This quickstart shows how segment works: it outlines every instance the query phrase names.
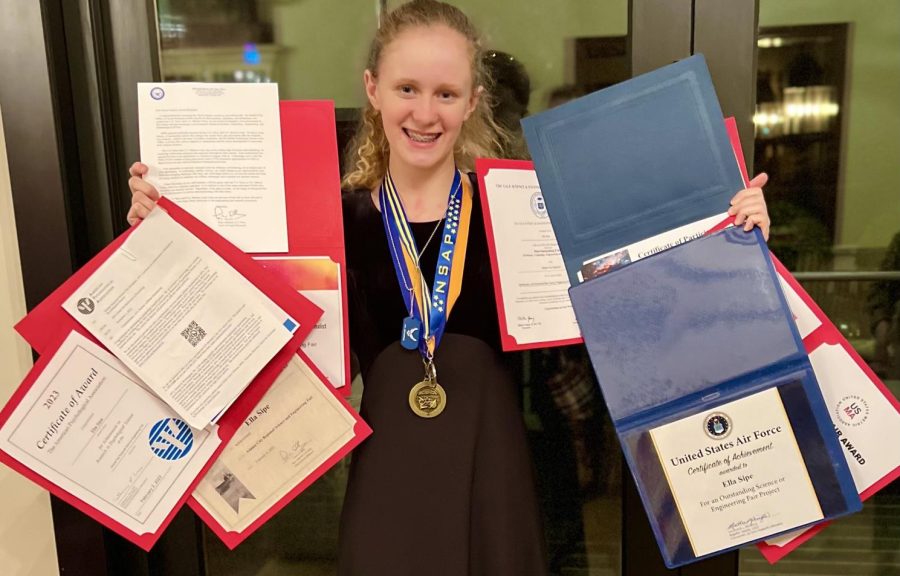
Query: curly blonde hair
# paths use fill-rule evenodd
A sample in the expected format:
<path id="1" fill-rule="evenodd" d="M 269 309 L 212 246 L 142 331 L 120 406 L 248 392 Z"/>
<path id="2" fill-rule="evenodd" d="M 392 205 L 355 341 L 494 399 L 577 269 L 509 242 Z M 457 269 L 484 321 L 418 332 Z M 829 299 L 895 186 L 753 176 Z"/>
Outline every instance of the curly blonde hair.
<path id="1" fill-rule="evenodd" d="M 483 47 L 479 33 L 465 14 L 454 6 L 435 0 L 414 0 L 397 8 L 384 16 L 371 44 L 366 68 L 373 73 L 377 71 L 383 49 L 403 31 L 418 26 L 445 25 L 463 35 L 469 42 L 472 59 L 473 90 L 483 89 L 475 109 L 463 125 L 454 150 L 456 165 L 463 170 L 473 170 L 475 157 L 498 157 L 511 136 L 494 121 L 491 110 L 491 80 L 483 62 Z M 387 169 L 390 151 L 379 112 L 367 101 L 354 137 L 350 143 L 342 186 L 347 189 L 373 189 L 379 185 Z"/>

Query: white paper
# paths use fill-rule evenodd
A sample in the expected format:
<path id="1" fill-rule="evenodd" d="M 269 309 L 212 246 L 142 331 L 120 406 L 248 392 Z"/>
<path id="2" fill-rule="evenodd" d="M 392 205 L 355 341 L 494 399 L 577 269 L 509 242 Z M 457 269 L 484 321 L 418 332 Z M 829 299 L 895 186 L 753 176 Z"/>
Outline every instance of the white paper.
<path id="1" fill-rule="evenodd" d="M 578 273 L 578 279 L 582 282 L 602 275 L 622 266 L 661 252 L 703 236 L 710 230 L 730 216 L 726 212 L 691 223 L 592 258 L 583 262 L 581 269 Z"/>
<path id="2" fill-rule="evenodd" d="M 114 357 L 74 331 L 54 355 L 0 432 L 0 448 L 51 482 L 138 534 L 155 533 L 219 445 L 216 431 L 191 429 L 164 404 L 141 387 L 132 373 Z"/>
<path id="3" fill-rule="evenodd" d="M 561 254 L 543 200 L 535 172 L 530 170 L 492 168 L 484 178 L 497 258 L 507 330 L 519 345 L 579 338 L 581 334 L 568 295 L 569 281 Z"/>
<path id="4" fill-rule="evenodd" d="M 343 289 L 341 285 L 340 265 L 326 256 L 311 256 L 307 257 L 260 257 L 256 259 L 263 267 L 277 275 L 302 295 L 311 301 L 324 312 L 311 332 L 301 345 L 302 350 L 325 376 L 330 384 L 337 389 L 346 385 L 346 357 L 344 328 Z"/>
<path id="5" fill-rule="evenodd" d="M 288 247 L 278 88 L 276 84 L 204 83 L 138 83 L 138 92 L 141 160 L 150 167 L 145 179 L 204 223 L 246 252 L 286 252 Z"/>
<path id="6" fill-rule="evenodd" d="M 867 375 L 841 346 L 823 344 L 808 355 L 812 365 L 857 490 L 861 494 L 900 465 L 900 442 L 892 441 L 886 443 L 884 439 L 900 439 L 900 414 Z M 806 531 L 801 530 L 775 538 L 766 540 L 767 545 L 784 546 Z"/>
<path id="7" fill-rule="evenodd" d="M 300 347 L 322 372 L 335 388 L 343 387 L 346 383 L 344 378 L 345 364 L 341 298 L 340 291 L 326 290 L 301 290 L 300 294 L 307 298 L 317 306 L 323 310 L 323 314 L 309 335 Z"/>
<path id="8" fill-rule="evenodd" d="M 202 428 L 231 403 L 290 338 L 297 325 L 277 305 L 201 241 L 178 224 L 163 209 L 156 209 L 62 306 L 135 373 L 160 398 L 193 427 Z"/>
<path id="9" fill-rule="evenodd" d="M 844 349 L 837 345 L 822 345 L 808 355 L 816 376 L 857 489 L 861 493 L 900 465 L 900 414 Z"/>
<path id="10" fill-rule="evenodd" d="M 352 439 L 355 419 L 306 365 L 295 355 L 285 369 L 220 455 L 194 493 L 195 498 L 229 531 L 243 531 Z"/>
<path id="11" fill-rule="evenodd" d="M 651 430 L 651 435 L 695 555 L 701 556 L 823 519 L 823 514 L 778 391 L 772 388 Z"/>

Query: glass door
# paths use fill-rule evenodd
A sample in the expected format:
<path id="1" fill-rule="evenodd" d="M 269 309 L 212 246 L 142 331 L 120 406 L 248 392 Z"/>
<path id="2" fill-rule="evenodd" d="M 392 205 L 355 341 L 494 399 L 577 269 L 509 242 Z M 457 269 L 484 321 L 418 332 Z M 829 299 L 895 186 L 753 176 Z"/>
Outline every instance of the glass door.
<path id="1" fill-rule="evenodd" d="M 754 120 L 756 168 L 770 175 L 768 200 L 773 222 L 770 246 L 893 394 L 900 395 L 900 193 L 897 183 L 900 148 L 900 50 L 900 4 L 888 1 L 856 3 L 830 2 L 804 3 L 761 0 L 759 15 L 757 106 Z M 894 482 L 864 502 L 863 512 L 836 522 L 772 567 L 753 548 L 741 552 L 741 576 L 786 575 L 840 575 L 879 576 L 900 573 L 900 483 Z"/>

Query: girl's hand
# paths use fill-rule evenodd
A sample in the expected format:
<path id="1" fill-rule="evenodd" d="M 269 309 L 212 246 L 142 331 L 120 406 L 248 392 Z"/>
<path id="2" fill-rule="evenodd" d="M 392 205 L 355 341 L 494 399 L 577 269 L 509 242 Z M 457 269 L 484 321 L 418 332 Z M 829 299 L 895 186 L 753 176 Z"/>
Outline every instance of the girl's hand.
<path id="1" fill-rule="evenodd" d="M 759 226 L 765 239 L 769 239 L 770 221 L 762 188 L 768 181 L 768 174 L 762 173 L 753 178 L 746 189 L 740 191 L 731 199 L 731 206 L 728 211 L 729 215 L 735 216 L 734 226 L 743 226 L 745 231 L 749 231 L 755 226 Z"/>
<path id="2" fill-rule="evenodd" d="M 148 172 L 149 168 L 145 165 L 139 162 L 135 162 L 129 169 L 130 178 L 128 182 L 129 188 L 132 194 L 132 203 L 127 216 L 127 221 L 133 226 L 148 216 L 150 212 L 155 206 L 160 196 L 155 187 L 143 180 L 143 176 Z"/>

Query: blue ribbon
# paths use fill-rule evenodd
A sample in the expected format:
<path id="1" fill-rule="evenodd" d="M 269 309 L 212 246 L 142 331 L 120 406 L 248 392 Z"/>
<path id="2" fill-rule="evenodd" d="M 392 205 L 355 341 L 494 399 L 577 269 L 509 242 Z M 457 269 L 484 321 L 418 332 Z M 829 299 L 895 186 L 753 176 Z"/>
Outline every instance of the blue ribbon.
<path id="1" fill-rule="evenodd" d="M 462 197 L 461 174 L 457 170 L 450 189 L 438 260 L 436 264 L 433 284 L 430 288 L 418 266 L 418 249 L 398 193 L 388 172 L 383 181 L 379 193 L 383 221 L 399 286 L 406 307 L 409 295 L 406 286 L 412 287 L 416 305 L 412 307 L 413 316 L 423 325 L 419 335 L 418 348 L 423 357 L 430 360 L 444 332 L 449 314 L 449 303 L 450 279 L 458 234 Z"/>

